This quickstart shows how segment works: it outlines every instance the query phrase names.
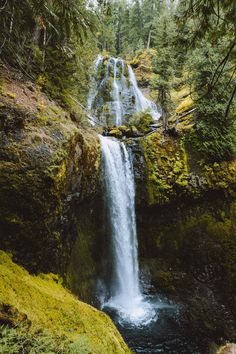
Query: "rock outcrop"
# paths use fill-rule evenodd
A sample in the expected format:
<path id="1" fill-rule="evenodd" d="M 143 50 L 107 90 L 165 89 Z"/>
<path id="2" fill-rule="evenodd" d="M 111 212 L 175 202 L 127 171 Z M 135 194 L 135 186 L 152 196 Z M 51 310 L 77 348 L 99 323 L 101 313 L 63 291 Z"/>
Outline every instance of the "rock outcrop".
<path id="1" fill-rule="evenodd" d="M 0 228 L 0 248 L 12 252 L 14 259 L 23 264 L 32 271 L 43 271 L 64 272 L 77 232 L 75 216 L 78 204 L 94 198 L 98 191 L 100 150 L 97 135 L 88 128 L 85 130 L 72 120 L 69 113 L 42 93 L 38 87 L 20 77 L 16 74 L 12 75 L 5 69 L 1 67 L 0 88 Z"/>

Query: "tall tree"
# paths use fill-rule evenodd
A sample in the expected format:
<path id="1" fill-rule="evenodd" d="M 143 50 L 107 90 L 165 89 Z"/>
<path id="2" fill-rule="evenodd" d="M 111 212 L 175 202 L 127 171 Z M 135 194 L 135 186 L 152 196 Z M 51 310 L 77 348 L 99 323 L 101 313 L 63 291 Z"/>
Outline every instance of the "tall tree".
<path id="1" fill-rule="evenodd" d="M 168 125 L 168 118 L 170 114 L 171 104 L 171 98 L 170 94 L 171 86 L 171 82 L 173 77 L 175 64 L 174 55 L 175 29 L 175 22 L 174 24 L 172 9 L 164 2 L 160 8 L 160 14 L 154 24 L 154 43 L 157 50 L 157 53 L 153 61 L 154 72 L 158 74 L 158 78 L 153 81 L 153 88 L 158 91 L 157 103 L 160 105 L 162 112 L 162 117 L 165 130 Z"/>
<path id="2" fill-rule="evenodd" d="M 130 39 L 133 45 L 133 50 L 138 50 L 143 43 L 142 42 L 142 37 L 143 21 L 142 17 L 141 4 L 139 0 L 134 0 L 131 7 L 130 12 Z"/>

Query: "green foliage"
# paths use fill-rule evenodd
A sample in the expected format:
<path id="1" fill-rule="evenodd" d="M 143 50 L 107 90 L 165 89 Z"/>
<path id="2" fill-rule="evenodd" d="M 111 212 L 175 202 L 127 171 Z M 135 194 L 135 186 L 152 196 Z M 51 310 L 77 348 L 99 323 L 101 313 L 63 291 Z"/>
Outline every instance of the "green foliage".
<path id="1" fill-rule="evenodd" d="M 1 29 L 0 38 L 0 53 L 2 60 L 22 71 L 35 81 L 38 76 L 45 76 L 43 88 L 53 96 L 63 101 L 65 91 L 75 95 L 78 93 L 78 88 L 82 82 L 82 91 L 88 84 L 88 78 L 82 70 L 81 72 L 81 66 L 87 68 L 86 63 L 90 63 L 94 55 L 95 49 L 94 43 L 92 43 L 90 30 L 94 28 L 94 16 L 86 5 L 83 0 L 55 1 L 43 0 L 39 1 L 35 0 L 21 0 L 21 6 L 17 6 L 15 0 L 9 0 L 4 3 L 1 9 L 0 24 Z M 87 53 L 83 53 L 83 57 L 79 55 L 84 44 L 86 39 Z M 91 54 L 91 47 L 94 48 Z M 74 89 L 77 83 L 77 90 Z"/>
<path id="2" fill-rule="evenodd" d="M 154 42 L 157 48 L 157 53 L 153 61 L 154 72 L 158 74 L 158 78 L 155 78 L 152 83 L 153 89 L 158 91 L 158 102 L 161 107 L 162 111 L 162 116 L 165 129 L 168 123 L 168 118 L 171 107 L 171 98 L 170 96 L 171 82 L 173 78 L 175 61 L 174 58 L 174 49 L 175 27 L 173 16 L 171 9 L 167 8 L 164 2 L 161 8 L 161 13 L 159 17 L 155 23 L 155 29 Z"/>
<path id="3" fill-rule="evenodd" d="M 30 329 L 24 324 L 13 328 L 6 326 L 1 325 L 0 330 L 0 352 L 3 354 L 36 354 L 40 353 L 53 354 L 60 354 L 68 352 L 62 349 L 62 351 L 59 347 L 58 339 L 56 340 L 51 334 L 46 332 L 40 331 L 33 332 L 28 330 Z"/>
<path id="4" fill-rule="evenodd" d="M 64 337 L 58 337 L 48 332 L 40 330 L 33 330 L 23 323 L 21 325 L 14 327 L 9 327 L 4 325 L 0 326 L 0 350 L 1 354 L 43 354 L 41 353 L 50 354 L 90 354 L 94 349 L 86 335 L 81 335 L 77 340 L 72 342 Z"/>
<path id="5" fill-rule="evenodd" d="M 193 51 L 193 55 L 189 59 L 188 64 L 192 73 L 190 80 L 190 84 L 194 87 L 194 92 L 193 96 L 197 110 L 197 122 L 195 131 L 192 134 L 192 140 L 196 147 L 207 161 L 221 161 L 225 159 L 232 159 L 236 146 L 234 117 L 231 111 L 226 115 L 227 107 L 235 81 L 232 77 L 231 67 L 227 65 L 227 71 L 224 76 L 220 76 L 216 85 L 212 85 L 215 70 L 220 60 L 222 46 L 227 39 L 221 41 L 213 46 L 206 41 L 202 41 L 201 45 Z M 236 106 L 233 104 L 233 108 Z"/>
<path id="6" fill-rule="evenodd" d="M 96 33 L 98 42 L 98 46 L 101 51 L 108 51 L 112 53 L 116 52 L 115 51 L 115 42 L 114 21 L 114 6 L 112 2 L 110 1 L 101 1 L 99 6 L 97 10 L 98 17 L 100 18 L 100 22 L 98 32 Z"/>
<path id="7" fill-rule="evenodd" d="M 114 2 L 113 0 L 109 0 L 101 3 L 98 10 L 98 14 L 101 19 L 101 28 L 98 34 L 99 46 L 101 50 L 107 50 L 113 54 L 127 56 L 142 50 L 146 47 L 149 48 L 153 42 L 153 33 L 154 21 L 158 14 L 162 1 L 158 0 L 146 0 L 142 1 L 138 0 L 131 2 L 127 0 L 121 0 Z"/>

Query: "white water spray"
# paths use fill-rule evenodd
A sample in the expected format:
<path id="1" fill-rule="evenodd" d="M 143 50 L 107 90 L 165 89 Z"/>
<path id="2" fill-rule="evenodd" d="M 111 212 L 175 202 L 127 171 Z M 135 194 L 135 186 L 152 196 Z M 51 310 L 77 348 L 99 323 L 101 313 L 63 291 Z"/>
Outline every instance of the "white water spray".
<path id="1" fill-rule="evenodd" d="M 151 101 L 146 98 L 138 87 L 137 81 L 135 75 L 131 66 L 128 66 L 129 73 L 129 77 L 131 85 L 132 85 L 135 97 L 136 112 L 145 111 L 145 110 L 149 110 L 153 118 L 157 120 L 159 119 L 161 115 L 160 114 L 157 109 L 157 107 L 154 102 Z"/>
<path id="2" fill-rule="evenodd" d="M 117 79 L 117 67 L 118 59 L 114 58 L 111 59 L 115 62 L 114 63 L 113 67 L 114 73 L 113 87 L 114 97 L 115 112 L 116 118 L 116 126 L 118 126 L 122 124 L 122 106 L 120 98 L 120 90 Z"/>

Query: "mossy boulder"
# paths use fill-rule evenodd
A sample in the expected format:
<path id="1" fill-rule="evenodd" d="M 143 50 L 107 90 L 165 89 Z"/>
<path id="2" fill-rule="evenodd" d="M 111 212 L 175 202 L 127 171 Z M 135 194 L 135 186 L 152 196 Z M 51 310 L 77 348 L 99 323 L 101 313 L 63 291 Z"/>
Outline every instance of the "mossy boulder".
<path id="1" fill-rule="evenodd" d="M 126 125 L 128 126 L 123 125 L 122 126 L 114 127 L 108 127 L 104 129 L 104 135 L 117 138 L 117 139 L 128 138 L 133 138 L 143 136 L 143 133 L 138 130 L 136 126 L 137 125 Z"/>
<path id="2" fill-rule="evenodd" d="M 122 138 L 122 131 L 118 128 L 113 128 L 108 132 L 108 136 L 114 137 L 119 139 Z"/>
<path id="3" fill-rule="evenodd" d="M 151 126 L 154 122 L 152 117 L 150 113 L 147 111 L 143 111 L 145 112 L 141 112 L 134 114 L 130 122 L 132 124 L 135 126 L 141 136 L 142 135 L 147 134 L 152 131 Z"/>
<path id="4" fill-rule="evenodd" d="M 23 314 L 22 321 L 28 320 L 28 331 L 34 331 L 38 330 L 35 335 L 36 341 L 42 330 L 48 332 L 52 338 L 58 338 L 62 348 L 68 346 L 66 353 L 78 353 L 85 354 L 89 353 L 104 354 L 116 353 L 119 354 L 131 353 L 118 331 L 108 316 L 92 307 L 80 301 L 61 285 L 57 277 L 51 274 L 47 275 L 42 274 L 37 276 L 31 276 L 26 270 L 12 262 L 11 258 L 5 253 L 0 250 L 0 302 L 1 306 L 0 310 L 7 307 L 15 310 L 5 311 L 5 316 L 9 313 L 9 318 L 15 315 Z"/>

